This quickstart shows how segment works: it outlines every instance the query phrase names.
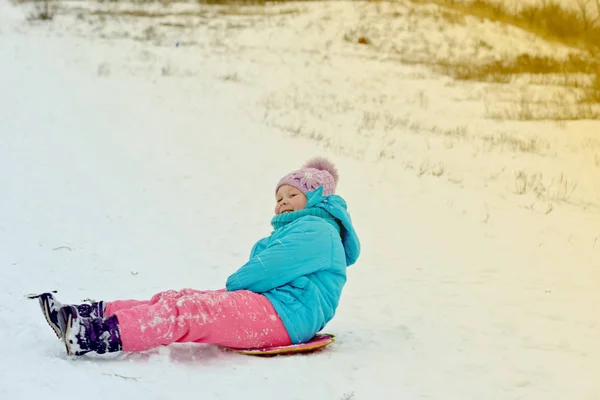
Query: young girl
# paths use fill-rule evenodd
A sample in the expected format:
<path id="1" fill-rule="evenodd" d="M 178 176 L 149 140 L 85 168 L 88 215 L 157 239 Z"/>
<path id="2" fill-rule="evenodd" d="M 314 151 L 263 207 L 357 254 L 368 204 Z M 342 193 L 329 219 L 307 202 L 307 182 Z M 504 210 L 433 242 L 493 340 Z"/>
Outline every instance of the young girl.
<path id="1" fill-rule="evenodd" d="M 337 170 L 331 162 L 322 158 L 316 158 L 281 179 L 275 188 L 276 198 L 275 215 L 271 222 L 274 229 L 271 235 L 256 242 L 251 251 L 249 261 L 228 278 L 225 289 L 210 291 L 188 289 L 158 293 L 149 300 L 123 300 L 64 306 L 49 293 L 39 294 L 39 302 L 46 319 L 55 332 L 64 341 L 68 355 L 82 355 L 90 352 L 103 353 L 120 351 L 137 352 L 176 342 L 210 343 L 233 348 L 257 348 L 295 344 L 307 342 L 333 318 L 346 280 L 346 268 L 356 262 L 360 252 L 360 245 L 344 200 L 334 193 L 338 179 Z"/>

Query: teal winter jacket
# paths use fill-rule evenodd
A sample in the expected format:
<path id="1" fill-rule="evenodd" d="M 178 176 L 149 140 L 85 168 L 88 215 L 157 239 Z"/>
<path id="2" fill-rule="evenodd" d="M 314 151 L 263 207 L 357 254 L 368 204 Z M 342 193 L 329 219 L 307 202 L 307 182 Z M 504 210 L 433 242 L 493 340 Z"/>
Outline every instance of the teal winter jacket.
<path id="1" fill-rule="evenodd" d="M 274 229 L 270 236 L 260 240 L 253 246 L 249 261 L 227 279 L 226 287 L 227 291 L 248 290 L 265 295 L 271 302 L 284 324 L 294 344 L 307 342 L 333 318 L 339 303 L 343 287 L 346 282 L 346 268 L 355 263 L 360 253 L 360 243 L 351 221 L 344 199 L 337 195 L 323 196 L 321 187 L 314 191 L 307 193 L 308 201 L 306 209 L 275 216 L 271 222 Z"/>

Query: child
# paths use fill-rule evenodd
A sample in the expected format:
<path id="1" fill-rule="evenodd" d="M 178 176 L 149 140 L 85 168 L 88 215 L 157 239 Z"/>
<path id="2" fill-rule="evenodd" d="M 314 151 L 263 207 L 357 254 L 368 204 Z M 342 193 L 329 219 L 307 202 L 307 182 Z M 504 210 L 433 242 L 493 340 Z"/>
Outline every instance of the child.
<path id="1" fill-rule="evenodd" d="M 307 342 L 333 318 L 346 280 L 346 268 L 356 262 L 360 252 L 360 244 L 343 199 L 334 193 L 338 179 L 337 169 L 327 159 L 315 158 L 302 168 L 283 177 L 276 186 L 276 198 L 275 215 L 271 222 L 274 229 L 271 235 L 256 242 L 251 251 L 249 261 L 228 278 L 225 289 L 210 291 L 188 289 L 158 293 L 148 301 L 127 300 L 63 306 L 50 292 L 39 295 L 40 306 L 49 324 L 64 342 L 69 355 L 82 355 L 92 351 L 100 354 L 120 351 L 137 352 L 176 342 L 212 343 L 231 348 L 255 348 L 288 345 Z"/>

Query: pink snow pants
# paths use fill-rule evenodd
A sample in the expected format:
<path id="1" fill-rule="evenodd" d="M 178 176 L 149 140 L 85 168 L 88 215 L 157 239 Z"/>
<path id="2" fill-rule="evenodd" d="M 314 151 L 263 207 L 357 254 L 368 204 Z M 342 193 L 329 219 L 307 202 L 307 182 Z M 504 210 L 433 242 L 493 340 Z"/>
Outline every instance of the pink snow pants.
<path id="1" fill-rule="evenodd" d="M 155 294 L 149 301 L 129 300 L 120 300 L 107 303 L 104 316 L 114 315 L 118 318 L 123 351 L 130 352 L 144 351 L 159 346 L 185 342 L 210 343 L 232 348 L 255 348 L 287 345 L 291 344 L 291 340 L 283 323 L 270 302 L 265 296 L 245 290 L 228 292 L 223 289 L 215 291 L 201 291 L 190 289 L 178 291 L 171 290 Z"/>

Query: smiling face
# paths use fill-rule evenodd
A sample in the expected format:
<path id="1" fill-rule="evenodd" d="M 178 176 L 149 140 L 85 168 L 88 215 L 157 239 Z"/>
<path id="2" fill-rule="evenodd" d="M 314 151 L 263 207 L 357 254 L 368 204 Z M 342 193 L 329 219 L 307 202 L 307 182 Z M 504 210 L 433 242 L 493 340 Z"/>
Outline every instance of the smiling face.
<path id="1" fill-rule="evenodd" d="M 275 213 L 278 215 L 283 213 L 297 211 L 301 210 L 305 208 L 308 200 L 306 196 L 303 192 L 296 188 L 290 185 L 282 185 L 278 190 L 276 194 L 276 202 Z"/>

